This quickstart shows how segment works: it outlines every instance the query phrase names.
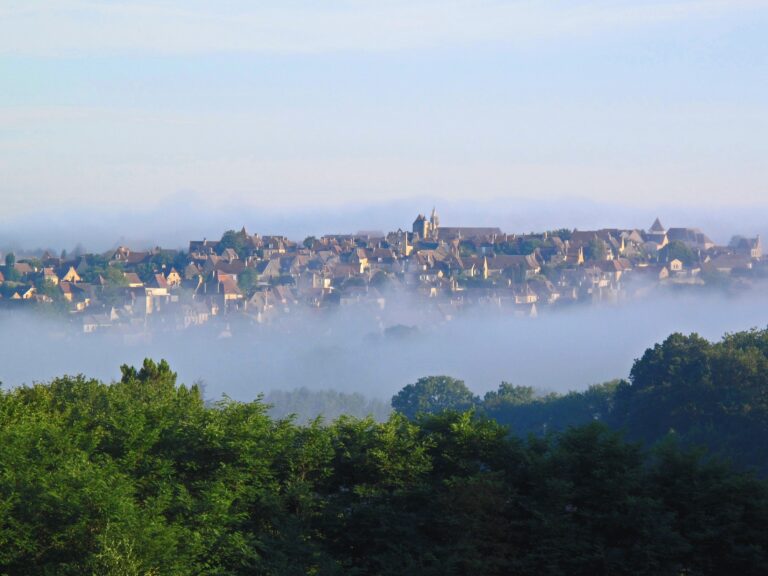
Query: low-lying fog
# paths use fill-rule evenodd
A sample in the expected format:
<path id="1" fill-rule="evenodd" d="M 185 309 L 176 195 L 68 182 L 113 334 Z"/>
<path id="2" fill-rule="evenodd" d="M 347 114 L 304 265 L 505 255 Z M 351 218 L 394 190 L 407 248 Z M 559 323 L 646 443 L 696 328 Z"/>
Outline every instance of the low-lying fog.
<path id="1" fill-rule="evenodd" d="M 768 325 L 768 295 L 763 288 L 736 297 L 685 294 L 654 296 L 617 305 L 603 304 L 540 312 L 536 319 L 514 317 L 491 310 L 477 310 L 447 321 L 438 321 L 416 306 L 390 305 L 378 314 L 344 309 L 318 314 L 306 314 L 272 326 L 249 325 L 233 320 L 226 335 L 218 323 L 184 332 L 156 332 L 139 342 L 127 343 L 121 335 L 78 334 L 76 325 L 62 327 L 58 322 L 35 315 L 0 315 L 0 380 L 7 386 L 48 380 L 58 375 L 80 373 L 106 380 L 117 379 L 121 363 L 139 365 L 144 357 L 168 360 L 182 382 L 204 381 L 209 399 L 226 395 L 246 401 L 272 389 L 333 389 L 387 399 L 405 385 L 424 375 L 445 374 L 464 379 L 477 394 L 495 388 L 501 380 L 546 390 L 565 391 L 627 375 L 634 360 L 648 347 L 676 331 L 697 333 L 714 340 L 729 332 Z M 418 330 L 384 330 L 397 325 L 419 325 Z"/>

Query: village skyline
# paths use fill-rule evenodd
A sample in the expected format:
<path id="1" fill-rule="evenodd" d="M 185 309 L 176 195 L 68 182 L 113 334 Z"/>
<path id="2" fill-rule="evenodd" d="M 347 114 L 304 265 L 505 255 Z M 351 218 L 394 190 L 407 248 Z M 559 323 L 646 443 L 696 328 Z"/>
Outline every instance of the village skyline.
<path id="1" fill-rule="evenodd" d="M 666 227 L 659 218 L 644 229 L 605 228 L 594 230 L 563 229 L 528 233 L 509 233 L 496 226 L 444 226 L 436 209 L 418 215 L 409 226 L 391 231 L 373 230 L 291 239 L 286 236 L 253 234 L 245 228 L 225 231 L 220 238 L 190 240 L 185 250 L 158 247 L 136 251 L 125 245 L 102 253 L 81 252 L 3 253 L 0 271 L 0 308 L 6 310 L 35 309 L 55 310 L 87 333 L 106 330 L 134 334 L 153 329 L 184 330 L 223 320 L 266 325 L 282 322 L 280 318 L 308 311 L 326 311 L 341 307 L 357 308 L 373 316 L 405 299 L 419 303 L 426 313 L 448 320 L 471 309 L 497 309 L 512 316 L 535 317 L 541 312 L 581 304 L 615 303 L 645 296 L 656 289 L 746 291 L 768 278 L 761 237 L 733 236 L 727 244 L 718 244 L 698 227 Z"/>

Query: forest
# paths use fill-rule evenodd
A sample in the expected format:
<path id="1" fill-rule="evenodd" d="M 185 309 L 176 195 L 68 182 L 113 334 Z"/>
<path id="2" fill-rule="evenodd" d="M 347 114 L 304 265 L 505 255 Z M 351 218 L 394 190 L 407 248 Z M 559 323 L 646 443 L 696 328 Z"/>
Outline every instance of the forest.
<path id="1" fill-rule="evenodd" d="M 438 413 L 448 409 L 461 411 L 470 409 L 507 427 L 517 436 L 532 434 L 539 436 L 592 422 L 600 422 L 622 433 L 626 439 L 650 446 L 671 437 L 684 446 L 704 448 L 710 454 L 726 460 L 742 470 L 754 470 L 762 476 L 768 475 L 768 330 L 751 330 L 727 335 L 721 341 L 713 343 L 695 334 L 687 335 L 677 333 L 648 349 L 634 364 L 627 380 L 616 380 L 592 386 L 581 392 L 539 394 L 534 388 L 501 382 L 497 390 L 486 393 L 481 399 L 473 394 L 462 381 L 445 376 L 425 377 L 401 390 L 392 400 L 393 408 L 412 418 L 421 413 Z"/>
<path id="2" fill-rule="evenodd" d="M 384 421 L 346 416 L 300 422 L 290 416 L 271 415 L 266 399 L 206 401 L 198 385 L 182 385 L 167 362 L 146 360 L 140 368 L 122 366 L 120 380 L 108 383 L 77 375 L 0 390 L 0 575 L 234 575 L 353 574 L 365 575 L 588 574 L 676 575 L 764 574 L 768 558 L 768 483 L 765 479 L 768 432 L 768 330 L 731 334 L 714 344 L 695 335 L 674 334 L 636 360 L 628 379 L 565 395 L 537 395 L 532 389 L 504 384 L 480 400 L 460 380 L 427 376 L 393 397 L 393 413 Z"/>

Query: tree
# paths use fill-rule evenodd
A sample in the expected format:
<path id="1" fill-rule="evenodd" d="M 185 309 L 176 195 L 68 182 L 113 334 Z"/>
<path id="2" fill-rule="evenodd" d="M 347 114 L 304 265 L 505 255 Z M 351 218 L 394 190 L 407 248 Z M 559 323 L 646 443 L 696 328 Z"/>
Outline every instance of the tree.
<path id="1" fill-rule="evenodd" d="M 6 255 L 5 260 L 4 275 L 6 282 L 18 282 L 21 278 L 20 274 L 15 268 L 16 260 L 15 253 L 10 252 Z"/>
<path id="2" fill-rule="evenodd" d="M 242 231 L 228 230 L 223 235 L 216 248 L 218 253 L 221 254 L 228 248 L 234 249 L 240 259 L 244 259 L 248 254 L 248 236 Z"/>
<path id="3" fill-rule="evenodd" d="M 486 406 L 490 406 L 502 404 L 517 405 L 529 404 L 533 402 L 535 398 L 535 391 L 532 387 L 522 386 L 515 386 L 506 382 L 502 382 L 497 391 L 490 391 L 485 394 L 483 404 Z"/>
<path id="4" fill-rule="evenodd" d="M 299 425 L 289 417 L 274 420 L 260 397 L 250 403 L 225 399 L 207 406 L 198 387 L 179 385 L 168 363 L 146 360 L 139 369 L 123 365 L 121 380 L 108 384 L 80 376 L 58 378 L 48 383 L 0 389 L 0 573 L 18 576 L 89 574 L 327 575 L 354 574 L 441 576 L 447 574 L 608 574 L 621 576 L 762 575 L 768 562 L 768 483 L 667 440 L 650 452 L 597 422 L 538 437 L 515 438 L 507 428 L 473 411 L 448 411 L 411 420 L 396 412 L 383 422 L 344 416 L 329 425 L 318 419 Z M 768 333 L 757 331 L 728 337 L 707 350 L 712 379 L 724 379 L 730 389 L 750 391 L 758 407 L 767 372 Z M 422 388 L 467 390 L 459 380 L 434 376 L 415 383 Z M 529 392 L 503 383 L 496 395 L 526 402 Z M 675 341 L 669 355 L 670 369 L 653 368 L 674 375 L 680 349 L 698 344 Z M 751 443 L 765 445 L 766 432 L 750 431 Z M 295 401 L 305 402 L 305 391 L 296 391 Z M 337 400 L 323 393 L 323 403 Z"/>
<path id="5" fill-rule="evenodd" d="M 598 238 L 594 238 L 589 243 L 585 251 L 585 255 L 588 260 L 600 261 L 605 259 L 608 249 L 604 241 Z"/>
<path id="6" fill-rule="evenodd" d="M 380 290 L 383 290 L 388 288 L 392 285 L 392 281 L 390 277 L 386 272 L 380 270 L 373 274 L 370 280 L 370 285 Z"/>
<path id="7" fill-rule="evenodd" d="M 411 419 L 420 414 L 437 414 L 447 410 L 464 411 L 469 409 L 476 405 L 477 399 L 467 387 L 463 381 L 446 376 L 421 377 L 416 383 L 407 385 L 393 397 L 391 402 L 393 409 Z"/>
<path id="8" fill-rule="evenodd" d="M 547 233 L 549 236 L 553 236 L 559 237 L 563 241 L 568 241 L 572 236 L 572 230 L 564 228 L 560 228 L 562 229 L 553 230 Z"/>
<path id="9" fill-rule="evenodd" d="M 694 263 L 695 257 L 693 251 L 683 242 L 676 240 L 669 243 L 664 249 L 667 262 L 670 262 L 676 259 L 681 261 L 685 266 L 689 266 Z"/>
<path id="10" fill-rule="evenodd" d="M 258 272 L 253 268 L 246 268 L 237 276 L 238 285 L 243 292 L 250 297 L 257 288 L 259 280 Z"/>

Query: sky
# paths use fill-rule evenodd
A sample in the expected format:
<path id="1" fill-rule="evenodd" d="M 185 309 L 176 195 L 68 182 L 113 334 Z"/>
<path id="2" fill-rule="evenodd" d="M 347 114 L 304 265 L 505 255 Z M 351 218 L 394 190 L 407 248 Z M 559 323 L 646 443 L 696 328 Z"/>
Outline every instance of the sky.
<path id="1" fill-rule="evenodd" d="M 561 225 L 573 206 L 613 207 L 619 215 L 638 209 L 643 217 L 673 213 L 680 225 L 686 208 L 740 211 L 755 220 L 768 211 L 768 0 L 529 1 L 465 0 L 229 1 L 5 0 L 0 3 L 0 234 L 34 222 L 84 231 L 104 214 L 111 236 L 131 236 L 130 216 L 151 214 L 157 233 L 226 212 L 238 228 L 237 213 L 282 219 L 299 212 L 305 221 L 320 209 L 325 216 L 355 207 L 365 216 L 367 206 L 408 206 L 408 213 L 432 208 L 418 201 L 476 209 L 478 221 L 537 202 L 561 210 L 551 225 Z M 356 228 L 389 224 L 373 217 Z M 523 232 L 539 223 L 517 219 Z"/>

